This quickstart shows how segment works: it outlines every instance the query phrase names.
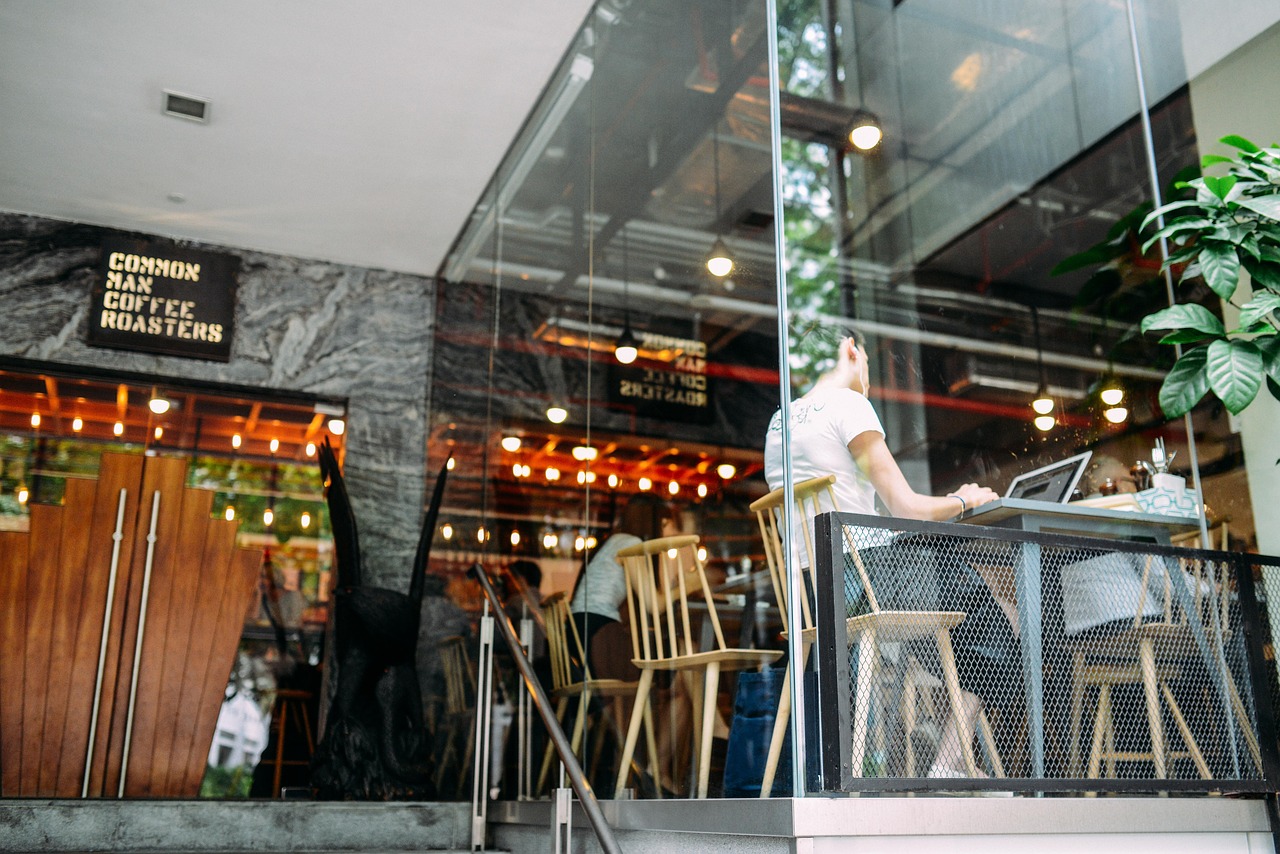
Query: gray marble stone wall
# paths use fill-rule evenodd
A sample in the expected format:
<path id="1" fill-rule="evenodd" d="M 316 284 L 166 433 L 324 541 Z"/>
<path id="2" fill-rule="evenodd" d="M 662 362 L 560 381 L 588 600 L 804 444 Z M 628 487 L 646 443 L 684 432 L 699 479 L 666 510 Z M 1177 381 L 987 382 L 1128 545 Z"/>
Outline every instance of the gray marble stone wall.
<path id="1" fill-rule="evenodd" d="M 96 348 L 85 345 L 90 289 L 103 237 L 117 232 L 104 228 L 0 212 L 0 353 L 52 362 L 345 397 L 349 400 L 346 475 L 358 519 L 367 570 L 376 584 L 407 590 L 407 575 L 416 544 L 423 503 L 429 367 L 433 333 L 434 279 L 215 246 L 197 247 L 239 256 L 241 265 L 232 359 L 223 363 Z"/>

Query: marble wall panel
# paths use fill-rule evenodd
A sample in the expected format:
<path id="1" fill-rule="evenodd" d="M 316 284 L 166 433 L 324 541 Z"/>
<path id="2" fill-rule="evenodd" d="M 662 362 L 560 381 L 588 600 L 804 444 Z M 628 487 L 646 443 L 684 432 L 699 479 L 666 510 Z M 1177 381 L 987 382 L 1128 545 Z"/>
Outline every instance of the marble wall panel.
<path id="1" fill-rule="evenodd" d="M 408 569 L 416 546 L 422 511 L 435 282 L 428 278 L 214 246 L 197 247 L 236 255 L 242 260 L 231 362 L 223 363 L 96 348 L 85 345 L 89 295 L 102 239 L 114 230 L 0 212 L 0 353 L 52 362 L 345 397 L 349 402 L 346 473 L 360 528 L 367 570 L 376 584 L 406 590 Z"/>

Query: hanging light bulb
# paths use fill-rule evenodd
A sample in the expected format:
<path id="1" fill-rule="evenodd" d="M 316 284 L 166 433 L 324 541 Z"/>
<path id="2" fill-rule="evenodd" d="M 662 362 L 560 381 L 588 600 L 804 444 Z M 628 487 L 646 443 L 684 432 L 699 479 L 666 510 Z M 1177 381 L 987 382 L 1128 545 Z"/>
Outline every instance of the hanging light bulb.
<path id="1" fill-rule="evenodd" d="M 446 465 L 446 469 L 449 471 L 453 471 L 456 465 L 456 459 L 451 455 L 447 460 Z"/>
<path id="2" fill-rule="evenodd" d="M 634 363 L 638 357 L 638 341 L 627 320 L 621 334 L 615 342 L 614 353 L 615 358 L 620 364 L 627 365 Z"/>
<path id="3" fill-rule="evenodd" d="M 563 407 L 558 405 L 552 405 L 547 409 L 545 414 L 549 421 L 555 424 L 560 424 L 567 420 L 568 414 L 567 410 Z"/>
<path id="4" fill-rule="evenodd" d="M 1112 406 L 1103 411 L 1103 415 L 1110 423 L 1117 424 L 1123 423 L 1128 417 L 1129 411 L 1126 407 L 1118 406 Z"/>
<path id="5" fill-rule="evenodd" d="M 723 479 L 727 480 L 732 478 L 736 473 L 736 468 L 733 464 L 725 462 L 718 465 L 716 470 L 718 475 Z"/>
<path id="6" fill-rule="evenodd" d="M 607 481 L 609 488 L 615 488 L 620 484 L 620 480 L 617 474 L 609 474 Z"/>
<path id="7" fill-rule="evenodd" d="M 234 449 L 239 449 L 242 444 L 242 436 L 238 433 L 234 433 L 231 439 L 231 444 Z"/>
<path id="8" fill-rule="evenodd" d="M 328 421 L 328 426 L 329 432 L 336 436 L 344 435 L 346 425 L 344 419 L 338 418 L 333 418 Z"/>
<path id="9" fill-rule="evenodd" d="M 311 523 L 311 514 L 305 511 L 301 513 L 299 520 L 300 527 L 305 530 L 308 529 Z"/>
<path id="10" fill-rule="evenodd" d="M 272 526 L 274 519 L 274 510 L 269 506 L 264 510 L 263 517 L 264 526 Z"/>
<path id="11" fill-rule="evenodd" d="M 680 490 L 680 485 L 675 481 L 673 480 L 668 483 L 668 492 L 673 496 L 678 494 Z"/>
<path id="12" fill-rule="evenodd" d="M 1100 398 L 1103 403 L 1110 407 L 1114 407 L 1120 404 L 1124 397 L 1124 390 L 1113 377 L 1108 383 L 1106 383 L 1100 393 Z"/>
<path id="13" fill-rule="evenodd" d="M 652 481 L 647 477 L 641 477 L 638 482 L 638 486 L 641 491 L 649 491 L 652 486 Z"/>
<path id="14" fill-rule="evenodd" d="M 446 522 L 441 527 L 441 535 L 443 539 L 447 541 L 451 540 L 454 532 L 454 528 L 450 523 Z"/>
<path id="15" fill-rule="evenodd" d="M 477 539 L 479 543 L 483 544 L 489 537 L 488 531 L 482 524 L 477 530 Z"/>
<path id="16" fill-rule="evenodd" d="M 236 511 L 233 505 L 228 504 L 225 509 L 224 514 L 225 521 L 234 521 L 236 516 Z"/>
<path id="17" fill-rule="evenodd" d="M 151 412 L 158 415 L 165 414 L 171 407 L 171 401 L 164 397 L 159 395 L 155 395 L 149 400 L 148 405 Z"/>
<path id="18" fill-rule="evenodd" d="M 586 483 L 586 471 L 579 471 L 577 474 L 577 482 L 581 485 Z"/>
<path id="19" fill-rule="evenodd" d="M 113 434 L 118 437 L 124 434 L 124 423 L 117 421 L 113 426 Z"/>
<path id="20" fill-rule="evenodd" d="M 727 247 L 722 238 L 717 238 L 708 254 L 705 264 L 708 271 L 714 276 L 722 278 L 732 272 L 734 264 Z"/>
<path id="21" fill-rule="evenodd" d="M 502 438 L 500 444 L 504 451 L 515 453 L 520 450 L 522 442 L 520 436 L 509 435 Z"/>
<path id="22" fill-rule="evenodd" d="M 586 547 L 588 550 L 593 549 L 597 546 L 598 542 L 597 538 L 594 536 L 588 536 L 586 539 Z"/>
<path id="23" fill-rule="evenodd" d="M 542 544 L 544 548 L 549 550 L 554 549 L 557 543 L 558 539 L 554 532 L 547 530 L 544 534 L 542 540 Z"/>
<path id="24" fill-rule="evenodd" d="M 721 235 L 717 234 L 705 262 L 708 272 L 715 277 L 722 278 L 728 275 L 734 269 L 734 263 Z M 715 206 L 715 226 L 718 232 L 722 218 L 718 147 L 718 123 L 712 127 Z"/>
<path id="25" fill-rule="evenodd" d="M 158 441 L 163 437 L 164 432 L 164 428 L 161 426 L 157 426 L 154 428 L 153 435 L 155 440 Z"/>
<path id="26" fill-rule="evenodd" d="M 1034 412 L 1042 416 L 1047 416 L 1054 410 L 1054 401 L 1048 394 L 1046 389 L 1042 387 L 1037 393 L 1037 397 L 1032 401 L 1031 406 Z"/>
<path id="27" fill-rule="evenodd" d="M 574 547 L 575 551 L 582 551 L 585 547 L 585 538 L 580 535 L 575 538 L 574 543 Z"/>
<path id="28" fill-rule="evenodd" d="M 41 415 L 37 412 L 33 412 L 30 419 L 30 423 L 33 428 L 39 428 L 42 422 Z"/>
<path id="29" fill-rule="evenodd" d="M 317 448 L 314 442 L 308 442 L 305 447 L 304 452 L 305 452 L 305 456 L 309 458 L 315 456 Z"/>
<path id="30" fill-rule="evenodd" d="M 571 453 L 574 459 L 580 461 L 588 461 L 595 460 L 598 455 L 598 449 L 589 445 L 576 446 L 572 449 Z"/>
<path id="31" fill-rule="evenodd" d="M 556 467 L 550 467 L 545 470 L 545 478 L 549 481 L 557 481 L 560 477 L 561 473 Z"/>
<path id="32" fill-rule="evenodd" d="M 1037 416 L 1034 420 L 1035 427 L 1043 432 L 1047 432 L 1055 426 L 1057 420 L 1051 415 L 1047 414 L 1043 414 Z"/>
<path id="33" fill-rule="evenodd" d="M 277 453 L 280 444 L 278 438 L 273 437 L 269 443 L 269 450 L 271 454 Z"/>
<path id="34" fill-rule="evenodd" d="M 699 562 L 706 562 L 708 554 L 706 547 L 700 544 L 696 552 Z"/>
<path id="35" fill-rule="evenodd" d="M 521 536 L 519 530 L 513 529 L 510 536 L 510 542 L 513 547 L 518 546 L 521 540 Z"/>
<path id="36" fill-rule="evenodd" d="M 83 427 L 83 420 L 78 416 L 73 419 L 72 424 L 72 428 L 73 432 L 80 432 Z"/>
<path id="37" fill-rule="evenodd" d="M 697 493 L 700 498 L 705 498 L 709 492 L 707 484 L 703 483 L 699 483 L 697 490 Z"/>
<path id="38" fill-rule="evenodd" d="M 518 478 L 522 477 L 523 473 L 523 466 L 519 463 L 515 463 L 512 467 L 512 471 L 513 477 Z"/>
<path id="39" fill-rule="evenodd" d="M 19 504 L 26 504 L 29 498 L 29 490 L 23 485 L 18 488 L 16 495 Z"/>
<path id="40" fill-rule="evenodd" d="M 848 133 L 848 138 L 851 144 L 857 149 L 865 152 L 870 151 L 878 146 L 883 137 L 883 131 L 876 117 L 869 113 L 861 112 L 854 122 Z"/>

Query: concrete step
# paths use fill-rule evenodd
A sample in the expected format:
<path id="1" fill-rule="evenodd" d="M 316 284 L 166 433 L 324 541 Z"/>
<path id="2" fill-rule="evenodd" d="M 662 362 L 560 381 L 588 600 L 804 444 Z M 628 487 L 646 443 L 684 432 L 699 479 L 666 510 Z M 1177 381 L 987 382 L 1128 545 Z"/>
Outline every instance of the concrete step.
<path id="1" fill-rule="evenodd" d="M 389 803 L 285 801 L 224 801 L 68 800 L 0 799 L 0 851 L 83 852 L 209 852 L 215 854 L 239 852 L 345 852 L 470 851 L 469 803 Z"/>

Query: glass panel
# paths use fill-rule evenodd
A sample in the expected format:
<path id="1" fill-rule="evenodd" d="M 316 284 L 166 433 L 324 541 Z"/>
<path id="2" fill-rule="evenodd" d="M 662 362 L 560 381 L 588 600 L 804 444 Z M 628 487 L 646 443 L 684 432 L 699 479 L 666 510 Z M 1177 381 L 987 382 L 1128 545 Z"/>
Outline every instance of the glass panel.
<path id="1" fill-rule="evenodd" d="M 765 8 L 763 3 L 641 1 L 598 6 L 566 56 L 448 261 L 437 313 L 431 456 L 438 467 L 449 454 L 456 458 L 432 562 L 457 605 L 474 616 L 481 603 L 461 574 L 474 560 L 513 572 L 532 560 L 541 572 L 532 601 L 560 591 L 570 598 L 594 677 L 636 680 L 621 570 L 611 556 L 622 545 L 680 531 L 700 535 L 712 583 L 762 567 L 758 532 L 746 505 L 763 491 L 760 450 L 767 419 L 777 402 L 775 271 Z M 652 796 L 658 781 L 671 792 L 688 792 L 692 776 L 688 696 L 681 682 L 658 692 L 661 769 L 627 783 Z M 743 599 L 720 615 L 729 645 L 777 643 L 763 627 L 741 619 Z M 727 246 L 734 268 L 723 276 L 709 272 L 705 262 L 717 242 Z M 612 793 L 616 768 L 602 761 L 596 791 Z M 508 577 L 509 613 L 518 619 L 526 602 Z M 614 352 L 624 335 L 637 347 L 634 361 L 624 363 Z M 455 765 L 446 773 L 462 781 L 470 770 Z M 507 665 L 502 678 L 513 693 L 513 670 Z M 514 794 L 513 774 L 506 773 L 500 784 Z M 715 642 L 708 620 L 702 643 Z"/>

